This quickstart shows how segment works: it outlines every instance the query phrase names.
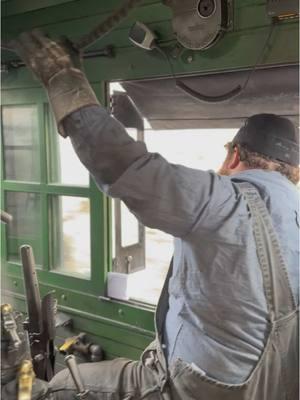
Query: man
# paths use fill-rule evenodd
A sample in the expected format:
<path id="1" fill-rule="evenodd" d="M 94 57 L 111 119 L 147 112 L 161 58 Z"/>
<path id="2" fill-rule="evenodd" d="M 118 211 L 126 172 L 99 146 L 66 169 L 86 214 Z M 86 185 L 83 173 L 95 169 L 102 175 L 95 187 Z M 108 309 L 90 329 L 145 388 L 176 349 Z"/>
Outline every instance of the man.
<path id="1" fill-rule="evenodd" d="M 142 223 L 148 226 L 160 229 L 175 236 L 174 258 L 158 305 L 156 319 L 157 340 L 146 349 L 139 362 L 122 359 L 81 366 L 83 381 L 93 399 L 115 399 L 282 400 L 293 400 L 297 398 L 297 332 L 298 302 L 297 287 L 299 218 L 298 213 L 298 192 L 294 184 L 299 180 L 299 140 L 294 127 L 289 120 L 271 114 L 260 114 L 249 118 L 228 147 L 228 154 L 219 174 L 201 171 L 170 164 L 161 155 L 148 153 L 145 144 L 131 139 L 122 125 L 100 106 L 83 73 L 73 65 L 65 49 L 44 36 L 38 31 L 21 35 L 14 45 L 27 64 L 41 80 L 47 90 L 60 133 L 70 138 L 77 155 L 93 176 L 101 190 L 111 196 L 121 198 Z M 52 385 L 55 396 L 60 399 L 75 398 L 75 389 L 69 374 L 65 371 L 53 378 Z"/>

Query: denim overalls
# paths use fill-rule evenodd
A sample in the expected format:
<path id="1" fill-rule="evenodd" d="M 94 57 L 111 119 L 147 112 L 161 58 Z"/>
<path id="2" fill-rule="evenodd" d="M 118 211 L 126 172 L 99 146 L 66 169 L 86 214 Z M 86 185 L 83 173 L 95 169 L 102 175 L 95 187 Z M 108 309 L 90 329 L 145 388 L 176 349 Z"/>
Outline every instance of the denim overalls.
<path id="1" fill-rule="evenodd" d="M 240 384 L 227 384 L 208 377 L 189 364 L 179 359 L 167 369 L 165 359 L 161 345 L 161 339 L 162 326 L 167 308 L 167 279 L 160 298 L 156 315 L 157 338 L 144 353 L 143 357 L 146 362 L 150 352 L 156 348 L 153 364 L 159 364 L 161 371 L 161 380 L 163 392 L 165 387 L 165 398 L 176 400 L 292 400 L 298 399 L 299 386 L 298 377 L 299 364 L 298 357 L 298 309 L 295 303 L 289 282 L 286 267 L 281 252 L 277 237 L 272 224 L 271 218 L 265 204 L 254 187 L 247 183 L 239 183 L 238 187 L 248 204 L 249 210 L 252 216 L 254 234 L 263 277 L 265 294 L 269 313 L 269 333 L 265 347 L 258 363 L 246 381 Z"/>

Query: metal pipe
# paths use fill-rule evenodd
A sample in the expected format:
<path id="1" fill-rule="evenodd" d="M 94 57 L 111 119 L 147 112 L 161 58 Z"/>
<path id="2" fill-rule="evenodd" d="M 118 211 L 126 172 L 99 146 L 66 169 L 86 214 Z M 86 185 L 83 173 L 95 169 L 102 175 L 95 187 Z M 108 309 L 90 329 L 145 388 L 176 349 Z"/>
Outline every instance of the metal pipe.
<path id="1" fill-rule="evenodd" d="M 71 375 L 77 390 L 77 396 L 81 399 L 83 399 L 88 395 L 89 391 L 85 389 L 82 380 L 78 366 L 74 355 L 69 355 L 64 358 Z"/>

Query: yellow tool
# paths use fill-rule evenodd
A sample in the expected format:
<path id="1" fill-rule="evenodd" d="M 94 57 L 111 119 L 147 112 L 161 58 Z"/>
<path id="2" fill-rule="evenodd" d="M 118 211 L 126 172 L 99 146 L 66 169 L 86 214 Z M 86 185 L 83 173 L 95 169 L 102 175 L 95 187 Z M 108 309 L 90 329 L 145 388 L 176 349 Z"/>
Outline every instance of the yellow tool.
<path id="1" fill-rule="evenodd" d="M 18 382 L 18 400 L 31 400 L 32 389 L 33 383 L 35 376 L 32 363 L 30 360 L 24 360 L 20 366 Z"/>
<path id="2" fill-rule="evenodd" d="M 89 342 L 85 333 L 80 333 L 79 335 L 72 337 L 66 339 L 63 345 L 59 347 L 60 353 L 65 354 L 78 354 L 82 357 L 87 361 L 91 362 L 95 362 L 102 361 L 104 357 L 103 355 L 103 351 L 100 345 Z"/>
<path id="3" fill-rule="evenodd" d="M 63 353 L 68 353 L 71 348 L 78 342 L 78 336 L 74 336 L 74 337 L 67 338 L 62 346 L 59 347 L 59 351 Z"/>

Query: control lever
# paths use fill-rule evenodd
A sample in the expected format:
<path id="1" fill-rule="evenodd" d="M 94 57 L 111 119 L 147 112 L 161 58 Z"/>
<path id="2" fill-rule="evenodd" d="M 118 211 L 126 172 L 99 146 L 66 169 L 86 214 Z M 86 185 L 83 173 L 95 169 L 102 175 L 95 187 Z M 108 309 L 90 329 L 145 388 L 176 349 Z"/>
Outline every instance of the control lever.
<path id="1" fill-rule="evenodd" d="M 77 392 L 77 397 L 80 399 L 85 399 L 89 392 L 90 391 L 85 389 L 82 380 L 78 366 L 74 355 L 68 355 L 64 359 L 69 370 L 76 387 L 78 394 Z"/>

